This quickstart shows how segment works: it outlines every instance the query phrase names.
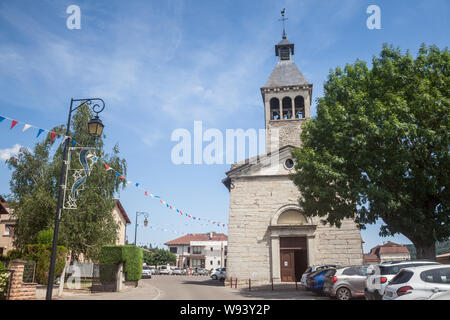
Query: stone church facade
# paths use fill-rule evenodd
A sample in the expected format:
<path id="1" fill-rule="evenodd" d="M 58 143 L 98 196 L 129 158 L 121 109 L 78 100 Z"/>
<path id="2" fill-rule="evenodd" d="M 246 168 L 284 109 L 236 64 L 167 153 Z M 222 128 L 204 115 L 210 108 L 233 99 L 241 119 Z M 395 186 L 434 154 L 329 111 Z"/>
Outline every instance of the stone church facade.
<path id="1" fill-rule="evenodd" d="M 284 34 L 282 39 L 275 47 L 275 53 L 279 60 L 268 80 L 261 90 L 264 106 L 266 133 L 266 149 L 267 153 L 232 165 L 223 182 L 230 192 L 228 236 L 227 283 L 231 277 L 239 282 L 251 279 L 260 283 L 299 281 L 304 270 L 311 265 L 331 263 L 342 265 L 357 265 L 363 263 L 363 252 L 360 231 L 353 220 L 344 220 L 340 228 L 323 225 L 318 217 L 308 218 L 300 214 L 298 200 L 301 195 L 288 176 L 294 170 L 291 152 L 292 147 L 301 147 L 300 135 L 302 123 L 309 119 L 312 91 L 312 86 L 301 73 L 291 58 L 294 53 L 294 44 L 289 42 Z"/>

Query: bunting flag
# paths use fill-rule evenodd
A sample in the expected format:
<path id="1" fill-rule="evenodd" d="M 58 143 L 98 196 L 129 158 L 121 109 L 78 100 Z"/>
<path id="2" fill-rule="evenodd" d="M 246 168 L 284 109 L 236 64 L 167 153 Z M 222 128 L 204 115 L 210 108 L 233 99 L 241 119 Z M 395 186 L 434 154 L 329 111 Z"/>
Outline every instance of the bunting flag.
<path id="1" fill-rule="evenodd" d="M 44 133 L 44 129 L 39 129 L 39 130 L 36 137 L 37 139 L 43 131 Z"/>
<path id="2" fill-rule="evenodd" d="M 19 121 L 13 120 L 12 119 L 12 123 L 10 129 L 13 129 L 14 127 L 18 122 Z"/>
<path id="3" fill-rule="evenodd" d="M 11 130 L 19 123 L 23 124 L 24 125 L 22 131 L 23 132 L 27 131 L 28 130 L 33 127 L 34 129 L 35 127 L 38 131 L 36 135 L 36 138 L 38 138 L 44 131 L 50 133 L 51 135 L 51 141 L 54 142 L 55 137 L 60 136 L 60 134 L 59 133 L 37 127 L 30 124 L 26 123 L 13 119 L 9 118 L 5 116 L 0 116 L 0 122 L 1 122 L 6 119 L 11 120 L 11 124 L 10 129 Z"/>

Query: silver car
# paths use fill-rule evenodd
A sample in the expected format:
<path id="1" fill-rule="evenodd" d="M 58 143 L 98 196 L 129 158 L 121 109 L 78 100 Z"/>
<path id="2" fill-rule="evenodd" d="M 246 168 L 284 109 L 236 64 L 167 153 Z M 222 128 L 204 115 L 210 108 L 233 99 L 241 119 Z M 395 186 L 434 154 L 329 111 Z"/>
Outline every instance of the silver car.
<path id="1" fill-rule="evenodd" d="M 308 291 L 307 280 L 308 276 L 316 271 L 327 268 L 337 268 L 340 266 L 333 264 L 328 264 L 324 265 L 314 265 L 307 268 L 303 274 L 301 278 L 301 283 Z"/>
<path id="2" fill-rule="evenodd" d="M 364 296 L 365 281 L 370 272 L 366 266 L 350 266 L 336 269 L 331 269 L 326 275 L 324 279 L 323 293 L 331 297 L 335 297 L 339 300 L 349 300 L 355 297 L 360 297 Z"/>

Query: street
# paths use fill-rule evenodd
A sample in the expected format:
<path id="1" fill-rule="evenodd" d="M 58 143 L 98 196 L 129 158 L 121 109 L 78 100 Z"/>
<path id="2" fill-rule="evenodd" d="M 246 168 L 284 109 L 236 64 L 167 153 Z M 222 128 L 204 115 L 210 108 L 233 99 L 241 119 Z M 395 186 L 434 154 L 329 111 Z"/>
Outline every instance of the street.
<path id="1" fill-rule="evenodd" d="M 153 275 L 151 279 L 140 279 L 138 288 L 127 289 L 123 292 L 87 293 L 82 293 L 64 292 L 63 296 L 55 299 L 62 300 L 249 300 L 272 299 L 305 300 L 329 300 L 329 298 L 318 296 L 299 287 L 298 291 L 294 290 L 277 290 L 273 291 L 269 290 L 255 290 L 249 291 L 248 288 L 237 289 L 225 287 L 221 281 L 213 280 L 206 276 L 185 276 Z"/>

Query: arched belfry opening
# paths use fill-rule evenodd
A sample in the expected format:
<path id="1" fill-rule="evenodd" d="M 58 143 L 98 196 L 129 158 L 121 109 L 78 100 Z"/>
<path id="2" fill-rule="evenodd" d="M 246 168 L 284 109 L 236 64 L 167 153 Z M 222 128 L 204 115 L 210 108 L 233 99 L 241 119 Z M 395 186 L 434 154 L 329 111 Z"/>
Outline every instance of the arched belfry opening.
<path id="1" fill-rule="evenodd" d="M 295 118 L 300 119 L 306 118 L 305 117 L 305 104 L 303 96 L 297 96 L 294 101 L 295 109 Z"/>
<path id="2" fill-rule="evenodd" d="M 270 119 L 273 120 L 279 120 L 280 118 L 280 103 L 278 99 L 276 98 L 272 98 L 270 101 Z"/>
<path id="3" fill-rule="evenodd" d="M 284 97 L 282 101 L 282 111 L 283 119 L 287 120 L 288 119 L 292 119 L 292 101 L 290 97 Z"/>

